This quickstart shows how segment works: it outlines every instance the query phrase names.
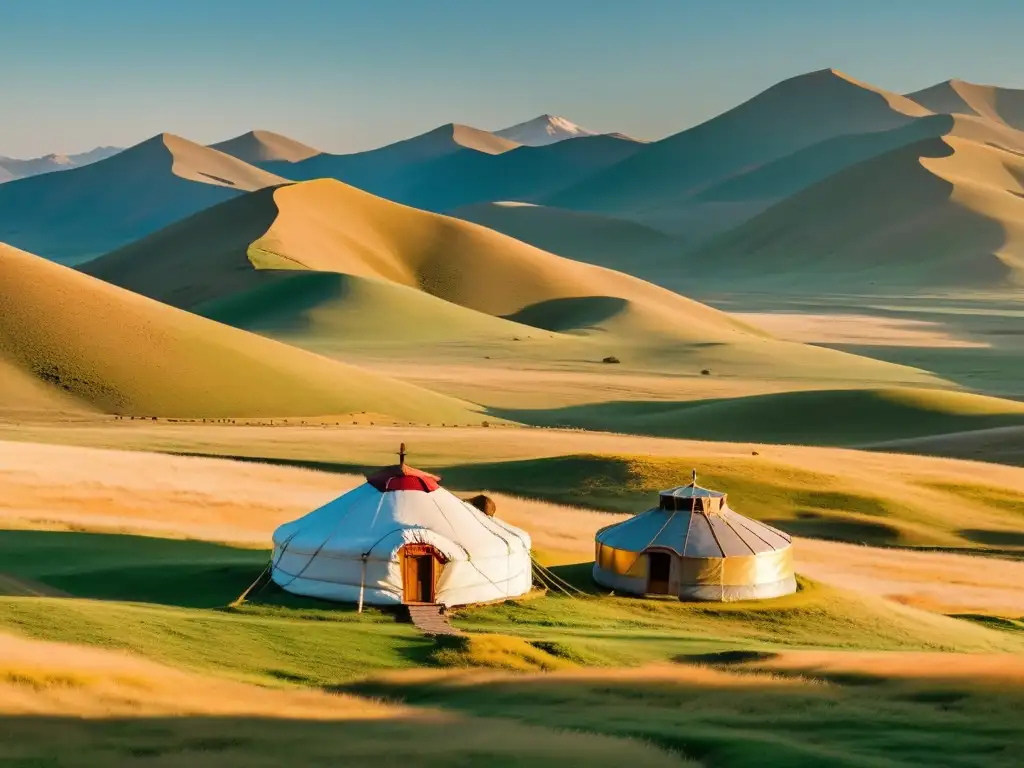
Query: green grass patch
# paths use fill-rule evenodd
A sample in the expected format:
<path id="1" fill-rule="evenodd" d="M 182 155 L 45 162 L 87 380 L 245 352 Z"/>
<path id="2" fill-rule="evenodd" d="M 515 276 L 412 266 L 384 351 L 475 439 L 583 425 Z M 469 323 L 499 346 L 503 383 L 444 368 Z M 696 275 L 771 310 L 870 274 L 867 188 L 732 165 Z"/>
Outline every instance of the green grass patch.
<path id="1" fill-rule="evenodd" d="M 166 539 L 127 535 L 90 533 L 12 530 L 0 532 L 0 570 L 9 575 L 35 580 L 77 597 L 105 600 L 130 601 L 200 608 L 224 606 L 236 598 L 258 575 L 270 558 L 267 551 L 237 548 L 203 541 Z"/>
<path id="2" fill-rule="evenodd" d="M 239 610 L 210 610 L 104 601 L 49 598 L 0 598 L 0 626 L 35 638 L 125 650 L 178 667 L 265 684 L 331 685 L 377 670 L 401 669 L 427 664 L 434 644 L 409 625 L 396 622 L 393 617 L 375 612 L 361 614 L 327 608 L 317 618 L 285 608 L 245 607 Z"/>

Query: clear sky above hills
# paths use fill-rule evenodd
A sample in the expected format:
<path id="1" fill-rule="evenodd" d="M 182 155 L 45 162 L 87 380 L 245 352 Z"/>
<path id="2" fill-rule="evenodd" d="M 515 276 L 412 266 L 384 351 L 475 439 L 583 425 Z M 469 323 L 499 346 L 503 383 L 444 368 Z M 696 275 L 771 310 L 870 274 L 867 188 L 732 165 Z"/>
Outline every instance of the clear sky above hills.
<path id="1" fill-rule="evenodd" d="M 883 87 L 906 92 L 952 77 L 1024 88 L 1024 58 L 1019 50 L 1024 8 L 1022 0 L 847 0 L 632 0 L 513 0 L 509 2 L 458 0 L 291 0 L 34 0 L 0 7 L 0 64 L 3 113 L 0 154 L 25 157 L 54 151 L 75 152 L 103 144 L 128 145 L 165 130 L 209 143 L 258 127 L 279 131 L 329 151 L 352 151 L 377 146 L 453 121 L 494 129 L 550 111 L 599 131 L 624 131 L 643 138 L 659 138 L 706 119 L 779 80 L 809 70 L 834 67 Z"/>

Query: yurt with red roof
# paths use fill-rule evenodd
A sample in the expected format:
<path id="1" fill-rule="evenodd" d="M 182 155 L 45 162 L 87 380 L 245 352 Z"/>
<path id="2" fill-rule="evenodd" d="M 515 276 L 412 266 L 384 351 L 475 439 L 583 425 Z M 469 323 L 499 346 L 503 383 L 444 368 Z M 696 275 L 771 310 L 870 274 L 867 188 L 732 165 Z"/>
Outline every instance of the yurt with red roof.
<path id="1" fill-rule="evenodd" d="M 494 601 L 526 594 L 532 586 L 531 541 L 527 533 L 483 512 L 439 486 L 440 478 L 405 465 L 404 444 L 398 464 L 368 475 L 365 483 L 297 520 L 281 525 L 275 532 L 271 576 L 276 585 L 295 594 L 336 601 L 385 605 L 428 603 L 453 606 Z"/>

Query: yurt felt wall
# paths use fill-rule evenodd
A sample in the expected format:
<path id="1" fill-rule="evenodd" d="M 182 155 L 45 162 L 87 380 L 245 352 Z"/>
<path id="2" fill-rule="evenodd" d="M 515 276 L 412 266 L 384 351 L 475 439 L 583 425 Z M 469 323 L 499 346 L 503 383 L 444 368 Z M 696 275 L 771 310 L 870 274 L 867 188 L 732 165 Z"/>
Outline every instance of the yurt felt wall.
<path id="1" fill-rule="evenodd" d="M 408 557 L 432 557 L 426 578 L 434 583 L 430 601 L 449 606 L 491 601 L 527 593 L 532 587 L 531 543 L 528 534 L 467 504 L 430 480 L 419 484 L 408 480 L 419 476 L 396 469 L 395 477 L 371 476 L 370 481 L 299 519 L 281 526 L 274 533 L 272 580 L 292 593 L 331 600 L 375 604 L 396 604 L 419 601 L 420 595 L 406 582 L 418 572 L 407 561 Z M 379 490 L 397 487 L 405 490 Z"/>

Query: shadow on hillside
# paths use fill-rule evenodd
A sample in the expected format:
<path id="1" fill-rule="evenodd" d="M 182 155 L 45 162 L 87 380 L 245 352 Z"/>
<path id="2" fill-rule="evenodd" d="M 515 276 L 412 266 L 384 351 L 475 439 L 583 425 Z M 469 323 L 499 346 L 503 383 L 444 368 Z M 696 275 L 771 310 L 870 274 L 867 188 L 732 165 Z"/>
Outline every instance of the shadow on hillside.
<path id="1" fill-rule="evenodd" d="M 273 457 L 237 455 L 224 453 L 213 453 L 182 451 L 163 451 L 169 455 L 226 460 L 269 465 L 301 468 L 336 474 L 345 474 L 364 475 L 380 467 L 353 464 L 349 463 Z"/>
<path id="2" fill-rule="evenodd" d="M 73 598 L 145 603 L 187 608 L 212 609 L 227 607 L 260 578 L 269 562 L 269 552 L 201 541 L 157 538 L 131 535 L 54 531 L 14 531 L 0 531 L 0 574 L 49 588 Z M 356 613 L 356 605 L 293 595 L 263 577 L 246 599 L 245 610 L 273 611 L 285 608 L 291 615 L 323 620 L 327 614 Z M 397 618 L 400 612 L 376 607 L 367 609 L 367 614 Z"/>
<path id="3" fill-rule="evenodd" d="M 168 539 L 129 535 L 55 531 L 31 531 L 9 530 L 0 532 L 0 570 L 14 577 L 33 580 L 75 597 L 159 604 L 195 608 L 209 608 L 227 605 L 257 578 L 268 562 L 268 552 L 200 541 Z"/>
<path id="4" fill-rule="evenodd" d="M 601 751 L 616 742 L 599 741 L 585 734 L 564 734 L 541 728 L 531 728 L 509 721 L 483 721 L 454 715 L 429 717 L 392 711 L 381 717 L 364 717 L 355 703 L 350 715 L 328 720 L 294 717 L 192 715 L 172 717 L 137 716 L 93 718 L 29 715 L 0 715 L 0 764 L 44 766 L 112 766 L 123 768 L 146 765 L 216 766 L 226 768 L 281 765 L 410 765 L 438 768 L 455 765 L 536 766 L 563 764 L 565 756 L 582 750 L 588 765 L 613 766 L 627 759 L 630 747 L 624 743 L 602 758 Z M 647 762 L 640 753 L 637 765 L 667 765 L 662 756 Z"/>
<path id="5" fill-rule="evenodd" d="M 966 539 L 972 542 L 992 547 L 1011 547 L 1024 548 L 1024 532 L 1016 531 L 986 530 L 978 529 L 964 529 L 958 532 Z"/>

